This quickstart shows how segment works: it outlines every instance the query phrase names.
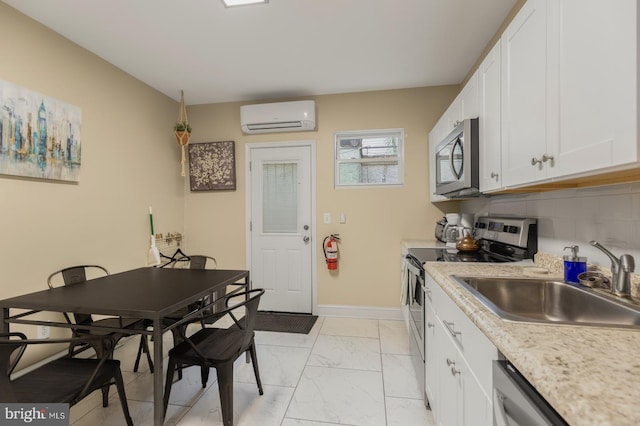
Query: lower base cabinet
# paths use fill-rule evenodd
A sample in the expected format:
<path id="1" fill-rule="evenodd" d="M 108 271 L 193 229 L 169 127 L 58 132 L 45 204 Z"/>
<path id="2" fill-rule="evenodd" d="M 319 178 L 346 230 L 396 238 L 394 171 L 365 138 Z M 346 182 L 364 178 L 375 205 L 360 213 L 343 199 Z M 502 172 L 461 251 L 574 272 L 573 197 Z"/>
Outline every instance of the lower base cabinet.
<path id="1" fill-rule="evenodd" d="M 497 359 L 498 351 L 488 340 L 480 330 L 476 328 L 464 314 L 432 279 L 428 278 L 426 284 L 434 298 L 425 300 L 427 345 L 425 355 L 426 370 L 425 368 L 426 390 L 437 426 L 489 426 L 493 425 L 491 394 L 492 383 L 481 383 L 477 375 L 485 373 L 484 369 L 491 371 L 492 358 Z M 481 360 L 475 359 L 470 362 L 471 357 L 481 353 Z"/>

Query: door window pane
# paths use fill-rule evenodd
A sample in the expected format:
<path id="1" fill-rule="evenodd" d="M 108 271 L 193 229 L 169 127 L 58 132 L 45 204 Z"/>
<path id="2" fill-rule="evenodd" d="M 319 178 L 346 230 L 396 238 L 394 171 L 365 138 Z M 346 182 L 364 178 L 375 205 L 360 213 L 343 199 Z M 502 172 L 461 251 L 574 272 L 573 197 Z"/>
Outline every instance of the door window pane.
<path id="1" fill-rule="evenodd" d="M 268 164 L 263 164 L 263 233 L 296 233 L 298 229 L 298 213 L 297 209 L 298 203 L 297 184 L 298 180 L 297 173 L 297 163 L 272 163 Z"/>

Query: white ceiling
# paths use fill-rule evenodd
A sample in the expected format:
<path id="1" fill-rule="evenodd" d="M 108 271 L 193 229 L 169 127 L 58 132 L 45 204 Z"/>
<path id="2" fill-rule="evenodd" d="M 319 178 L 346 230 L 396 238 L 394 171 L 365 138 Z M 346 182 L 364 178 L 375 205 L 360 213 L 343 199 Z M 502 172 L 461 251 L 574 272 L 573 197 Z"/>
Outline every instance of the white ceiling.
<path id="1" fill-rule="evenodd" d="M 266 5 L 226 8 L 218 0 L 4 0 L 8 4 L 170 97 L 179 101 L 181 89 L 188 105 L 428 86 L 460 83 L 517 0 L 272 0 Z"/>

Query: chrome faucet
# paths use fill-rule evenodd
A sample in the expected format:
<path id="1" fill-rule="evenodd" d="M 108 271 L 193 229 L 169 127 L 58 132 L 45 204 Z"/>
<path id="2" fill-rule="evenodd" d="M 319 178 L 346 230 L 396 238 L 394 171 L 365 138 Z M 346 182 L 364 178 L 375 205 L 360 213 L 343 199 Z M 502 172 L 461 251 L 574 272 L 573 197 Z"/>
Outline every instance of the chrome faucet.
<path id="1" fill-rule="evenodd" d="M 609 257 L 611 261 L 612 283 L 611 288 L 611 292 L 617 296 L 622 297 L 630 297 L 631 279 L 631 273 L 633 273 L 635 268 L 635 264 L 633 256 L 629 254 L 624 254 L 617 259 L 611 252 L 596 241 L 590 241 L 590 244 L 599 249 Z"/>

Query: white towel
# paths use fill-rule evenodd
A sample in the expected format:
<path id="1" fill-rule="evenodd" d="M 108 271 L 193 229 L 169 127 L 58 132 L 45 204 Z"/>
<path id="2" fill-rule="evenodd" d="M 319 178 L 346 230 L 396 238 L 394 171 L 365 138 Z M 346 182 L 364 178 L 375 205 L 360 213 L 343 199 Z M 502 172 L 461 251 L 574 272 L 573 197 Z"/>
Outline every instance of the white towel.
<path id="1" fill-rule="evenodd" d="M 408 261 L 405 259 L 403 263 L 402 275 L 401 290 L 401 305 L 410 305 L 414 297 L 414 290 L 411 280 L 411 275 L 408 268 Z"/>

